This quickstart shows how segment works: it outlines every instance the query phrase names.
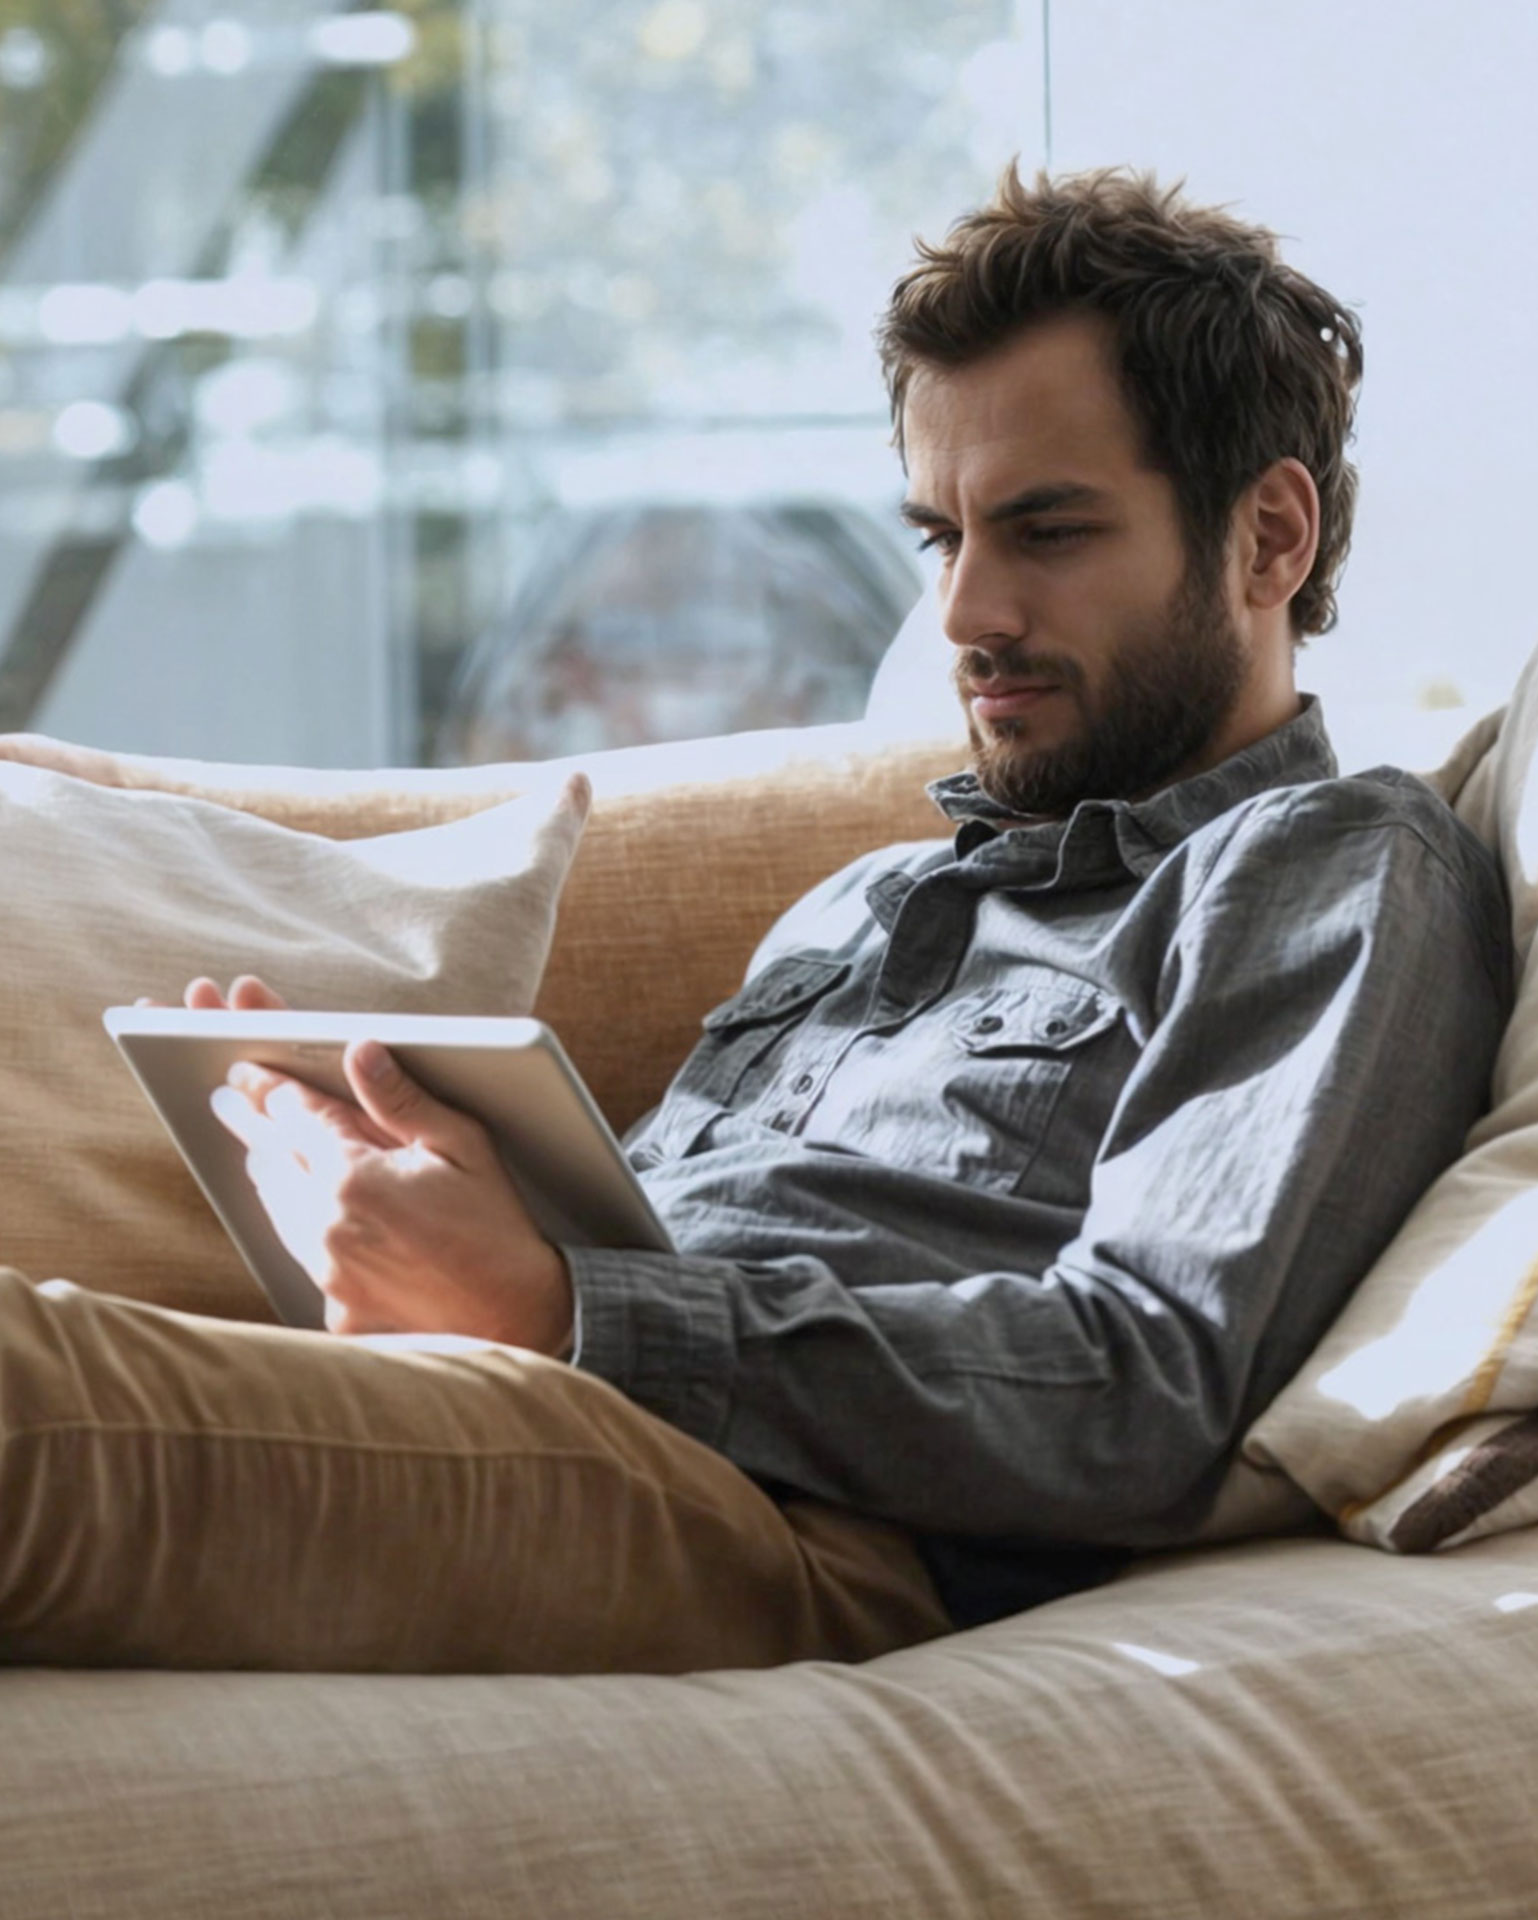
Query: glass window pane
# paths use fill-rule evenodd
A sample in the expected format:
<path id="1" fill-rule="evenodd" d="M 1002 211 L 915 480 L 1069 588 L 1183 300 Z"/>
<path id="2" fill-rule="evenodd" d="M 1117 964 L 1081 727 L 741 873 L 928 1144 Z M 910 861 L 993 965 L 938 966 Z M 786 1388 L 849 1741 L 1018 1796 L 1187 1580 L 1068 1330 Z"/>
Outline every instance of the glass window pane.
<path id="1" fill-rule="evenodd" d="M 351 12 L 314 0 L 0 0 L 0 721 L 151 752 L 323 763 L 548 754 L 610 743 L 857 716 L 879 655 L 918 589 L 914 565 L 890 514 L 898 483 L 869 332 L 915 227 L 936 228 L 981 192 L 1009 152 L 1039 144 L 1039 13 L 1005 0 L 962 0 L 937 14 L 904 0 L 766 8 L 740 0 L 416 0 Z"/>

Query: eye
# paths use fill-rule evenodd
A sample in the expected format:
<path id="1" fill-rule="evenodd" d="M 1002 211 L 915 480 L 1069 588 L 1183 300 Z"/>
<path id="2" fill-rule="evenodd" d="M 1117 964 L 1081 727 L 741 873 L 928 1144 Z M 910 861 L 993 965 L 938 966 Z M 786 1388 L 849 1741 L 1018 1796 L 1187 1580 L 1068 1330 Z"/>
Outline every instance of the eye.
<path id="1" fill-rule="evenodd" d="M 1091 526 L 1075 523 L 1051 523 L 1027 528 L 1024 537 L 1027 544 L 1039 548 L 1060 548 L 1073 545 L 1095 531 Z"/>
<path id="2" fill-rule="evenodd" d="M 959 534 L 950 530 L 937 530 L 926 535 L 919 543 L 917 550 L 920 554 L 933 550 L 947 557 L 952 557 L 959 543 Z"/>

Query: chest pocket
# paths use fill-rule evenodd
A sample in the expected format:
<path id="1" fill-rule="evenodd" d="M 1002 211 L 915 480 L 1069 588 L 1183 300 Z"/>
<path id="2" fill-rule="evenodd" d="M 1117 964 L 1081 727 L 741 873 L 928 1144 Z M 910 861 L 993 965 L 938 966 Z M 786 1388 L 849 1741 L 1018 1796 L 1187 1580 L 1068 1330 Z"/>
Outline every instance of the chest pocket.
<path id="1" fill-rule="evenodd" d="M 1135 1052 L 1115 999 L 1093 986 L 1044 973 L 1038 981 L 980 990 L 916 1016 L 894 1033 L 869 1035 L 845 1058 L 820 1104 L 807 1139 L 966 1184 L 1015 1191 L 1024 1188 L 1069 1205 L 1081 1196 L 1100 1131 Z"/>
<path id="2" fill-rule="evenodd" d="M 663 1106 L 648 1130 L 644 1148 L 652 1160 L 685 1153 L 726 1106 L 746 1104 L 769 1076 L 779 1041 L 804 1021 L 818 1002 L 844 981 L 850 970 L 847 962 L 798 953 L 770 963 L 735 996 L 711 1012 L 703 1023 L 703 1036 L 678 1075 Z"/>

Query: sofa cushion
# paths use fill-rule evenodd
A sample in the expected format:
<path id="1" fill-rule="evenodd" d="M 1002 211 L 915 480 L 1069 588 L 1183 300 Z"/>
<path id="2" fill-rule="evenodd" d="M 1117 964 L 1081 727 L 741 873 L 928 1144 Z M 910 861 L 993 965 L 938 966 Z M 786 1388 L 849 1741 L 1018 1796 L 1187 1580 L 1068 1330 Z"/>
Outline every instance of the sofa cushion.
<path id="1" fill-rule="evenodd" d="M 1534 1904 L 1532 1812 L 1538 1781 L 1530 1702 L 1538 1687 L 1538 1535 L 1485 1541 L 1458 1555 L 1405 1562 L 1326 1537 L 1152 1558 L 1109 1586 L 853 1668 L 831 1664 L 665 1678 L 0 1672 L 0 1820 L 5 1920 L 124 1915 L 414 1920 L 433 1914 L 524 1920 L 942 1920 L 948 1916 L 1163 1920 L 1529 1920 Z"/>
<path id="2" fill-rule="evenodd" d="M 1491 1109 L 1470 1133 L 1465 1154 L 1433 1185 L 1363 1282 L 1307 1364 L 1250 1431 L 1244 1453 L 1256 1465 L 1282 1469 L 1357 1540 L 1400 1551 L 1442 1547 L 1538 1518 L 1538 1454 L 1531 1415 L 1538 1406 L 1538 971 L 1531 952 L 1538 915 L 1538 785 L 1532 764 L 1538 745 L 1538 665 L 1526 668 L 1507 711 L 1480 723 L 1433 781 L 1500 858 L 1511 901 L 1518 968 L 1516 1005 L 1494 1069 Z"/>
<path id="3" fill-rule="evenodd" d="M 191 798 L 111 790 L 21 765 L 0 766 L 0 852 L 6 879 L 5 937 L 0 974 L 0 1162 L 5 1181 L 0 1260 L 41 1279 L 55 1276 L 192 1310 L 265 1317 L 267 1309 L 101 1027 L 104 1007 L 142 995 L 174 1003 L 190 977 L 255 971 L 297 1003 L 321 1007 L 519 1015 L 530 1011 L 549 947 L 558 898 L 589 804 L 585 785 L 568 783 L 433 829 L 338 844 Z"/>

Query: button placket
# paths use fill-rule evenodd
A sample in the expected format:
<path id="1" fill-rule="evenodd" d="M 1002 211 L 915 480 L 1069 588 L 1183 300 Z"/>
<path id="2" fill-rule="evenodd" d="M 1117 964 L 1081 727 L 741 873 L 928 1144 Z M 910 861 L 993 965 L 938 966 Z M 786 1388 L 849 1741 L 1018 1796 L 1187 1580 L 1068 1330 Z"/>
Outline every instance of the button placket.
<path id="1" fill-rule="evenodd" d="M 788 1133 L 794 1131 L 810 1112 L 819 1084 L 816 1072 L 801 1069 L 787 1083 L 782 1080 L 778 1092 L 779 1103 L 765 1123 L 777 1132 Z"/>

